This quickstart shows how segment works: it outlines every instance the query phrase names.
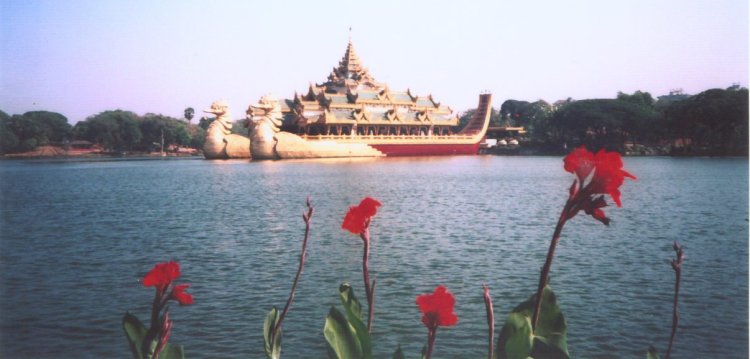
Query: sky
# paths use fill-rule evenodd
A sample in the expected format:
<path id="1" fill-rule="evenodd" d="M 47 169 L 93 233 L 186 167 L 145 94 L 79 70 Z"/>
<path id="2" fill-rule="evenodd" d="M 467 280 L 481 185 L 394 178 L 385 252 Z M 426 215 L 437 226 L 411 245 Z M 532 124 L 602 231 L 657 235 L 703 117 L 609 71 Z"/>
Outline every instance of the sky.
<path id="1" fill-rule="evenodd" d="M 476 107 L 479 93 L 491 91 L 496 109 L 507 99 L 554 102 L 563 99 L 615 98 L 618 92 L 648 91 L 656 98 L 678 88 L 689 94 L 748 83 L 748 0 L 655 0 L 603 1 L 599 0 L 539 1 L 390 1 L 198 1 L 0 0 L 0 109 L 11 115 L 43 109 L 64 114 L 72 124 L 105 110 L 127 109 L 138 114 L 157 113 L 182 119 L 184 108 L 195 107 L 197 116 L 215 100 L 226 99 L 234 118 L 244 118 L 247 107 L 267 93 L 285 99 L 306 91 L 310 83 L 322 83 L 343 56 L 350 36 L 356 51 L 377 82 L 386 82 L 393 91 L 410 89 L 415 95 L 431 95 L 458 113 Z"/>

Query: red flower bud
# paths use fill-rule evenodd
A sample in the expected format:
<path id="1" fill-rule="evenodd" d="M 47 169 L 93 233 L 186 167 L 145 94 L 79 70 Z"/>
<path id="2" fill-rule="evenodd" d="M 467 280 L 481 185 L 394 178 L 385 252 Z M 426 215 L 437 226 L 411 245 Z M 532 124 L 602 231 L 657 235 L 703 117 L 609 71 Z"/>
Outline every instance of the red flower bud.
<path id="1" fill-rule="evenodd" d="M 160 354 L 166 346 L 168 342 L 169 338 L 171 334 L 172 322 L 169 318 L 169 313 L 167 309 L 164 314 L 163 319 L 162 326 L 159 337 L 159 340 L 153 354 L 152 358 L 158 359 Z"/>

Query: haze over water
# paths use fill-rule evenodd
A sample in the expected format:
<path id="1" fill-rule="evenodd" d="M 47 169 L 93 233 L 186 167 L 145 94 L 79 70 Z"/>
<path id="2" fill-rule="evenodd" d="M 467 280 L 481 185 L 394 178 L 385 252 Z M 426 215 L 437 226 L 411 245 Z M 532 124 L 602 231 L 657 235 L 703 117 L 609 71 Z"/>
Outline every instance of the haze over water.
<path id="1" fill-rule="evenodd" d="M 126 310 L 147 322 L 153 291 L 138 282 L 155 263 L 173 259 L 182 263 L 182 282 L 190 283 L 195 305 L 170 309 L 174 324 L 172 342 L 184 345 L 187 357 L 263 357 L 262 323 L 271 306 L 283 306 L 296 269 L 304 227 L 301 216 L 308 194 L 315 208 L 308 258 L 293 306 L 284 324 L 283 357 L 326 357 L 323 322 L 331 305 L 338 305 L 337 285 L 350 281 L 362 299 L 361 240 L 339 229 L 346 209 L 368 195 L 384 203 L 372 224 L 371 274 L 377 278 L 374 348 L 377 357 L 389 357 L 399 343 L 408 357 L 417 357 L 427 338 L 414 297 L 444 283 L 455 295 L 458 326 L 439 330 L 434 356 L 444 358 L 477 358 L 485 355 L 487 337 L 481 284 L 491 286 L 498 332 L 509 310 L 533 293 L 554 226 L 574 176 L 564 172 L 559 157 L 512 157 L 472 156 L 365 160 L 265 162 L 182 160 L 75 162 L 1 161 L 0 171 L 0 358 L 129 357 L 129 351 L 120 323 Z M 622 208 L 604 208 L 613 222 L 608 228 L 582 213 L 566 225 L 553 266 L 551 282 L 568 323 L 568 344 L 572 358 L 643 357 L 650 344 L 665 352 L 670 330 L 674 274 L 667 260 L 673 257 L 672 242 L 678 239 L 686 248 L 680 307 L 681 319 L 673 355 L 680 358 L 747 357 L 748 347 L 748 159 L 625 158 L 625 168 L 639 178 L 622 185 Z"/>

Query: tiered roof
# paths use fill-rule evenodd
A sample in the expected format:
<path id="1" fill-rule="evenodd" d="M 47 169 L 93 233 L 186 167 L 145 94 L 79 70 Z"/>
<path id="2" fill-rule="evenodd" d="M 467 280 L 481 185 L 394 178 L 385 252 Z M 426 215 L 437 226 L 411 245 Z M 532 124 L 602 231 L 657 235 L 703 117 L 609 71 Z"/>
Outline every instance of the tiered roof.
<path id="1" fill-rule="evenodd" d="M 317 87 L 325 87 L 327 91 L 331 92 L 340 93 L 353 90 L 354 91 L 362 89 L 379 89 L 383 85 L 376 82 L 367 69 L 362 65 L 350 39 L 344 55 L 340 61 L 338 67 L 334 68 L 328 77 L 327 82 Z"/>
<path id="2" fill-rule="evenodd" d="M 306 93 L 302 95 L 295 93 L 293 101 L 286 102 L 292 113 L 293 122 L 300 126 L 304 126 L 315 123 L 322 124 L 389 124 L 455 126 L 458 122 L 458 117 L 454 115 L 451 108 L 434 100 L 432 96 L 417 96 L 408 91 L 391 91 L 387 85 L 376 82 L 367 69 L 362 64 L 350 39 L 344 55 L 337 66 L 333 69 L 325 83 L 314 85 L 310 84 Z"/>

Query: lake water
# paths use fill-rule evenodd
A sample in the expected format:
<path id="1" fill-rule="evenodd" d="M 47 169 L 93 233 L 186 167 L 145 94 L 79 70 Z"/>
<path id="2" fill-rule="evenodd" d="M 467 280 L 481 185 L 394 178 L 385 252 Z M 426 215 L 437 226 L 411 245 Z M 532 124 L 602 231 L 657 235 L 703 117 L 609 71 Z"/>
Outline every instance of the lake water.
<path id="1" fill-rule="evenodd" d="M 190 283 L 195 305 L 170 308 L 174 324 L 172 342 L 183 344 L 188 358 L 263 358 L 262 324 L 271 306 L 283 307 L 296 269 L 304 228 L 301 217 L 308 194 L 315 208 L 308 258 L 294 302 L 284 323 L 283 358 L 324 358 L 327 354 L 322 329 L 330 305 L 338 305 L 337 287 L 350 281 L 362 299 L 361 240 L 339 229 L 346 209 L 368 195 L 384 203 L 372 224 L 371 275 L 377 278 L 376 312 L 373 331 L 376 357 L 389 358 L 399 343 L 408 357 L 417 357 L 427 338 L 414 297 L 444 283 L 455 295 L 459 325 L 438 331 L 435 358 L 480 358 L 486 355 L 486 323 L 481 284 L 488 283 L 493 297 L 498 332 L 509 310 L 534 292 L 555 223 L 574 177 L 563 171 L 561 157 L 458 157 L 269 162 L 178 160 L 72 162 L 62 161 L 0 161 L 0 358 L 128 358 L 130 354 L 120 323 L 127 310 L 147 322 L 153 291 L 138 282 L 155 263 L 175 259 L 183 265 L 180 281 Z M 748 159 L 670 158 L 625 158 L 625 168 L 640 178 L 623 184 L 622 207 L 604 208 L 612 221 L 610 228 L 582 214 L 566 224 L 552 270 L 551 282 L 567 320 L 569 349 L 573 358 L 643 358 L 650 344 L 664 354 L 670 333 L 674 275 L 668 260 L 674 257 L 672 242 L 679 239 L 686 249 L 680 305 L 681 318 L 673 355 L 678 358 L 746 358 L 748 351 Z"/>

